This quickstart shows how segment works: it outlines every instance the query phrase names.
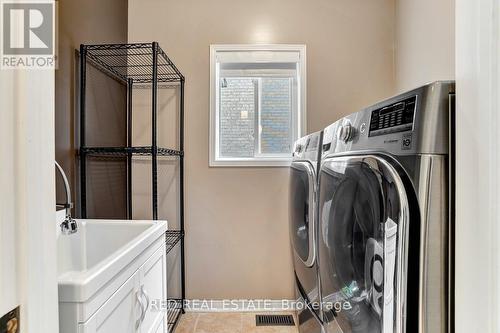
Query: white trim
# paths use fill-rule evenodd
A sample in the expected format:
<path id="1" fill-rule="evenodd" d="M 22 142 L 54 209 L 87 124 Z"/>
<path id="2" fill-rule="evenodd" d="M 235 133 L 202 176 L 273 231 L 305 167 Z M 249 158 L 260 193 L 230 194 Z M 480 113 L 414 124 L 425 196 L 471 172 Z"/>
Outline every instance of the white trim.
<path id="1" fill-rule="evenodd" d="M 260 78 L 264 77 L 281 78 L 295 78 L 295 70 L 281 70 L 277 71 L 269 70 L 263 70 L 254 69 L 250 70 L 222 70 L 225 77 L 237 78 L 240 77 L 248 78 L 254 76 Z"/>
<path id="2" fill-rule="evenodd" d="M 185 311 L 190 312 L 278 312 L 295 311 L 296 300 L 250 300 L 228 299 L 226 300 L 186 300 L 185 307 Z"/>
<path id="3" fill-rule="evenodd" d="M 254 151 L 254 157 L 258 156 L 261 152 L 262 136 L 261 138 L 262 132 L 261 118 L 262 112 L 261 113 L 262 101 L 262 80 L 263 79 L 259 78 L 256 80 L 257 84 L 257 101 L 256 106 L 257 106 L 255 111 L 256 113 L 256 124 L 255 130 L 257 134 L 257 137 L 255 143 L 256 145 Z"/>
<path id="4" fill-rule="evenodd" d="M 57 242 L 54 228 L 55 208 L 55 183 L 54 154 L 55 150 L 54 121 L 55 99 L 54 86 L 55 82 L 54 69 L 46 70 L 0 70 L 0 132 L 2 164 L 0 175 L 0 250 L 1 254 L 0 259 L 0 316 L 18 306 L 20 307 L 20 325 L 22 332 L 59 332 L 57 270 Z"/>
<path id="5" fill-rule="evenodd" d="M 272 50 L 271 49 L 261 50 L 250 50 L 245 47 L 245 50 L 237 50 L 233 48 L 226 50 L 218 50 L 217 56 L 217 60 L 222 63 L 286 63 L 296 63 L 300 60 L 300 56 L 295 49 L 291 50 L 276 49 Z"/>
<path id="6" fill-rule="evenodd" d="M 214 44 L 210 46 L 210 102 L 209 147 L 209 167 L 288 167 L 291 162 L 291 158 L 268 158 L 264 157 L 232 159 L 225 159 L 217 157 L 218 137 L 216 134 L 218 119 L 218 97 L 218 86 L 217 68 L 218 64 L 216 60 L 217 52 L 224 51 L 294 51 L 300 54 L 298 75 L 297 89 L 300 93 L 297 97 L 298 101 L 300 118 L 296 120 L 296 125 L 294 129 L 294 135 L 299 138 L 307 133 L 307 104 L 306 89 L 307 85 L 306 76 L 306 45 L 292 44 Z"/>
<path id="7" fill-rule="evenodd" d="M 500 332 L 500 320 L 498 314 L 500 310 L 500 257 L 499 248 L 500 236 L 499 217 L 500 195 L 500 156 L 499 152 L 500 140 L 498 133 L 500 125 L 499 109 L 500 103 L 500 20 L 499 16 L 500 0 L 484 0 L 480 1 L 456 0 L 456 131 L 457 135 L 456 150 L 456 206 L 455 283 L 455 329 L 457 333 L 480 332 Z"/>
<path id="8" fill-rule="evenodd" d="M 257 158 L 248 158 L 230 159 L 224 160 L 222 157 L 217 160 L 210 161 L 210 166 L 213 167 L 266 167 L 289 167 L 291 164 L 292 158 L 272 158 L 261 157 Z"/>

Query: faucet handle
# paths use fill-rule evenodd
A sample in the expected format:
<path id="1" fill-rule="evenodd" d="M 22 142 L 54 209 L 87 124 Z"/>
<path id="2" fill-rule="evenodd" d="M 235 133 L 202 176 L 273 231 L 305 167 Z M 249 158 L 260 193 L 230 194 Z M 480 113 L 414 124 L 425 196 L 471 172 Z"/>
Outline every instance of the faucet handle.
<path id="1" fill-rule="evenodd" d="M 73 219 L 69 216 L 67 216 L 65 220 L 60 224 L 62 234 L 67 235 L 71 234 L 76 233 L 78 229 L 78 225 L 76 220 Z"/>
<path id="2" fill-rule="evenodd" d="M 59 208 L 66 209 L 70 208 L 70 209 L 74 207 L 74 205 L 71 201 L 70 203 L 56 203 L 56 206 Z"/>

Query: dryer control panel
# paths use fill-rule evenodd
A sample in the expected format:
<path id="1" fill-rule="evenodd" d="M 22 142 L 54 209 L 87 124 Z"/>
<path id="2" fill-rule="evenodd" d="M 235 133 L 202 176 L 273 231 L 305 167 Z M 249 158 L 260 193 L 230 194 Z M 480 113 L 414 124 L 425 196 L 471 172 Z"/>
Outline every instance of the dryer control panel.
<path id="1" fill-rule="evenodd" d="M 373 110 L 371 114 L 369 134 L 369 137 L 412 130 L 417 100 L 417 96 L 413 96 L 406 99 L 379 109 Z"/>

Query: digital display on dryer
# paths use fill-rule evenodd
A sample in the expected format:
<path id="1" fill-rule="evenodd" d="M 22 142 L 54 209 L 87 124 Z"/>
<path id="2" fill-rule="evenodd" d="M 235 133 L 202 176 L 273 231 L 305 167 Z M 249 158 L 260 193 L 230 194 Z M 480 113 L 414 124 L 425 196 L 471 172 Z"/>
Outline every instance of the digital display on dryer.
<path id="1" fill-rule="evenodd" d="M 369 136 L 375 136 L 411 130 L 413 126 L 414 117 L 416 105 L 417 95 L 403 100 L 388 106 L 372 111 L 370 123 L 370 127 Z"/>

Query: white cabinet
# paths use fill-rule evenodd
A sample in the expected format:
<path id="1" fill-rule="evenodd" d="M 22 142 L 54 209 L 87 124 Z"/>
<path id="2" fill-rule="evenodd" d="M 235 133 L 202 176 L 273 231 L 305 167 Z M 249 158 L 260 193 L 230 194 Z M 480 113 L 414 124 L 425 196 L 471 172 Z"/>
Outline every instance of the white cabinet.
<path id="1" fill-rule="evenodd" d="M 166 274 L 166 261 L 165 244 L 155 251 L 126 282 L 122 284 L 88 320 L 79 324 L 78 332 L 85 333 L 148 333 L 165 332 L 166 326 L 164 319 L 165 313 L 159 305 L 165 303 L 167 295 Z"/>
<path id="2" fill-rule="evenodd" d="M 154 333 L 166 333 L 167 331 L 167 325 L 165 317 L 162 317 L 161 321 L 159 322 L 157 327 L 155 328 L 157 329 L 152 332 Z"/>
<path id="3" fill-rule="evenodd" d="M 86 323 L 80 325 L 80 332 L 85 333 L 101 333 L 110 332 L 135 333 L 140 324 L 140 314 L 139 273 L 137 272 L 108 299 Z"/>
<path id="4" fill-rule="evenodd" d="M 164 247 L 161 251 L 157 251 L 140 269 L 140 290 L 147 302 L 145 305 L 144 313 L 140 333 L 155 333 L 157 327 L 162 321 L 164 314 L 162 306 L 167 298 L 166 289 L 166 269 L 165 250 Z"/>

